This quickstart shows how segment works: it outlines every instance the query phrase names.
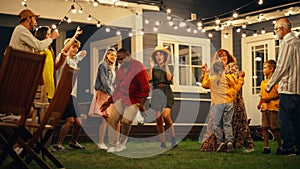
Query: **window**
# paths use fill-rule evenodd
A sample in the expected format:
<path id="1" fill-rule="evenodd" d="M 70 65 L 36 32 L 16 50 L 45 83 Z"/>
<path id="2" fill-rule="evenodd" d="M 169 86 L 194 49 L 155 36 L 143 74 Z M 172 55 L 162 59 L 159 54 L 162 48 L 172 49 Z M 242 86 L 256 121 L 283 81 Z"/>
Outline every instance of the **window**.
<path id="1" fill-rule="evenodd" d="M 160 34 L 158 36 L 158 45 L 161 45 L 170 49 L 172 55 L 171 58 L 170 65 L 174 65 L 174 86 L 178 85 L 177 86 L 179 91 L 194 92 L 198 88 L 197 85 L 201 82 L 199 82 L 202 75 L 201 67 L 202 63 L 210 64 L 210 40 L 208 39 L 189 37 L 175 36 L 171 36 Z"/>
<path id="2" fill-rule="evenodd" d="M 264 80 L 263 69 L 263 64 L 267 59 L 268 61 L 268 44 L 265 44 L 261 45 L 254 46 L 251 48 L 252 52 L 252 94 L 259 94 L 260 92 L 260 85 L 262 80 Z"/>

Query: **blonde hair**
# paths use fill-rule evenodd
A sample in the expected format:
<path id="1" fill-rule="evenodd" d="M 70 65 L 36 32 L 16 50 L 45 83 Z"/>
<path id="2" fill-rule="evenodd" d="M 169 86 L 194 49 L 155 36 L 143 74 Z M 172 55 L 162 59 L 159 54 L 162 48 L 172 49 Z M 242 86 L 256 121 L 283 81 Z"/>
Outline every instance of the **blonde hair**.
<path id="1" fill-rule="evenodd" d="M 108 48 L 103 56 L 102 60 L 99 64 L 103 63 L 101 62 L 105 62 L 109 65 L 112 66 L 113 71 L 115 71 L 115 66 L 116 60 L 113 62 L 110 61 L 107 56 L 112 52 L 118 53 L 117 52 L 117 50 L 113 48 Z"/>
<path id="2" fill-rule="evenodd" d="M 79 48 L 80 48 L 81 44 L 79 40 L 75 39 L 72 45 L 70 46 L 75 46 Z M 67 38 L 64 42 L 64 47 L 71 39 L 71 38 Z"/>

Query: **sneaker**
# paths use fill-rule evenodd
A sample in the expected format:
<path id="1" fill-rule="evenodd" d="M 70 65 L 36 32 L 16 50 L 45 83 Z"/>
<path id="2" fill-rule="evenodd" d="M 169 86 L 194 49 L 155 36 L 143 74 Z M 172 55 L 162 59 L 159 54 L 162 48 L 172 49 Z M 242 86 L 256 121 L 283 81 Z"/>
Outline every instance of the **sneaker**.
<path id="1" fill-rule="evenodd" d="M 108 147 L 103 143 L 101 144 L 96 144 L 98 145 L 98 149 L 108 150 Z"/>
<path id="2" fill-rule="evenodd" d="M 160 149 L 166 149 L 167 147 L 165 142 L 161 142 L 160 147 Z"/>
<path id="3" fill-rule="evenodd" d="M 233 152 L 233 146 L 232 142 L 228 142 L 227 145 L 227 152 Z"/>
<path id="4" fill-rule="evenodd" d="M 281 155 L 281 151 L 282 147 L 278 147 L 276 150 L 276 155 Z"/>
<path id="5" fill-rule="evenodd" d="M 292 148 L 279 148 L 278 153 L 278 155 L 285 155 L 292 156 L 296 155 L 296 152 L 294 147 L 290 147 Z"/>
<path id="6" fill-rule="evenodd" d="M 226 145 L 224 142 L 221 142 L 218 147 L 216 151 L 217 152 L 224 152 Z"/>
<path id="7" fill-rule="evenodd" d="M 250 153 L 254 151 L 254 148 L 248 149 L 247 148 L 242 152 L 246 153 Z"/>
<path id="8" fill-rule="evenodd" d="M 110 148 L 109 146 L 109 150 L 108 148 L 107 153 L 112 153 L 116 152 L 116 147 L 115 146 L 111 146 Z"/>
<path id="9" fill-rule="evenodd" d="M 110 147 L 107 151 L 109 153 L 121 152 L 122 151 L 127 148 L 126 147 L 126 146 L 122 144 L 118 144 L 118 145 Z"/>
<path id="10" fill-rule="evenodd" d="M 271 153 L 271 149 L 269 147 L 265 147 L 262 152 L 264 154 L 270 154 Z M 277 150 L 278 152 L 278 149 Z M 276 153 L 277 155 L 277 152 Z"/>
<path id="11" fill-rule="evenodd" d="M 77 142 L 75 144 L 73 143 L 69 143 L 69 147 L 75 149 L 84 149 L 86 148 Z"/>
<path id="12" fill-rule="evenodd" d="M 53 148 L 57 151 L 65 151 L 66 149 L 61 145 L 56 144 L 56 145 L 53 146 Z"/>
<path id="13" fill-rule="evenodd" d="M 22 153 L 23 149 L 24 148 L 18 147 L 17 147 L 13 150 L 17 153 L 16 154 L 20 155 Z"/>

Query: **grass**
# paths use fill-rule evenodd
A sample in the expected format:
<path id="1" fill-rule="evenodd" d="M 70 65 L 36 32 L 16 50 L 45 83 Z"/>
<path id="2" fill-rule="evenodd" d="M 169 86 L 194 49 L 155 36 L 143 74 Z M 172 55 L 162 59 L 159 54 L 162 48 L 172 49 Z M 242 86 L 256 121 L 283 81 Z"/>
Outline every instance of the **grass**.
<path id="1" fill-rule="evenodd" d="M 55 156 L 64 164 L 66 168 L 79 169 L 83 168 L 88 169 L 102 168 L 109 169 L 121 168 L 128 169 L 163 169 L 167 168 L 178 169 L 239 169 L 260 169 L 264 168 L 281 169 L 297 169 L 300 165 L 300 156 L 281 156 L 275 155 L 276 146 L 276 142 L 270 142 L 272 153 L 268 155 L 263 155 L 261 152 L 263 148 L 263 142 L 255 142 L 255 151 L 248 154 L 243 153 L 242 148 L 231 153 L 201 152 L 200 149 L 200 143 L 196 141 L 188 140 L 180 142 L 178 147 L 167 151 L 163 151 L 158 148 L 159 144 L 158 142 L 135 142 L 131 141 L 126 145 L 127 149 L 120 153 L 114 154 L 98 149 L 96 143 L 87 143 L 83 144 L 86 148 L 86 150 L 69 150 L 65 152 L 54 152 Z M 39 168 L 32 162 L 31 167 L 34 168 Z M 131 158 L 134 157 L 139 157 L 141 156 L 145 158 Z"/>

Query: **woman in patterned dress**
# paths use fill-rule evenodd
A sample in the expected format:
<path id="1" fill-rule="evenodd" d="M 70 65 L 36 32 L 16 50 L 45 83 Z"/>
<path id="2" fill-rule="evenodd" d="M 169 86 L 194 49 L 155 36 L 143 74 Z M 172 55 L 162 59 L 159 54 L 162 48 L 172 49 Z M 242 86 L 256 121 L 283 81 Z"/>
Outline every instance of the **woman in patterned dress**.
<path id="1" fill-rule="evenodd" d="M 239 91 L 236 96 L 236 98 L 234 101 L 234 113 L 232 118 L 232 122 L 234 141 L 233 146 L 234 144 L 234 148 L 240 148 L 245 147 L 244 153 L 249 153 L 255 150 L 253 149 L 254 144 L 253 140 L 251 136 L 246 112 L 244 102 L 241 91 Z M 239 70 L 238 66 L 236 62 L 236 58 L 232 55 L 226 50 L 225 49 L 221 49 L 216 52 L 216 53 L 213 59 L 214 60 L 218 59 L 222 61 L 225 67 L 225 73 L 231 73 L 236 74 L 237 78 L 239 75 Z M 202 144 L 201 149 L 201 151 L 216 151 L 217 147 L 216 139 L 212 126 L 213 120 L 210 112 L 209 115 L 209 119 L 207 129 L 205 134 L 204 135 Z M 207 65 L 203 65 L 201 69 L 205 70 L 207 69 Z"/>

